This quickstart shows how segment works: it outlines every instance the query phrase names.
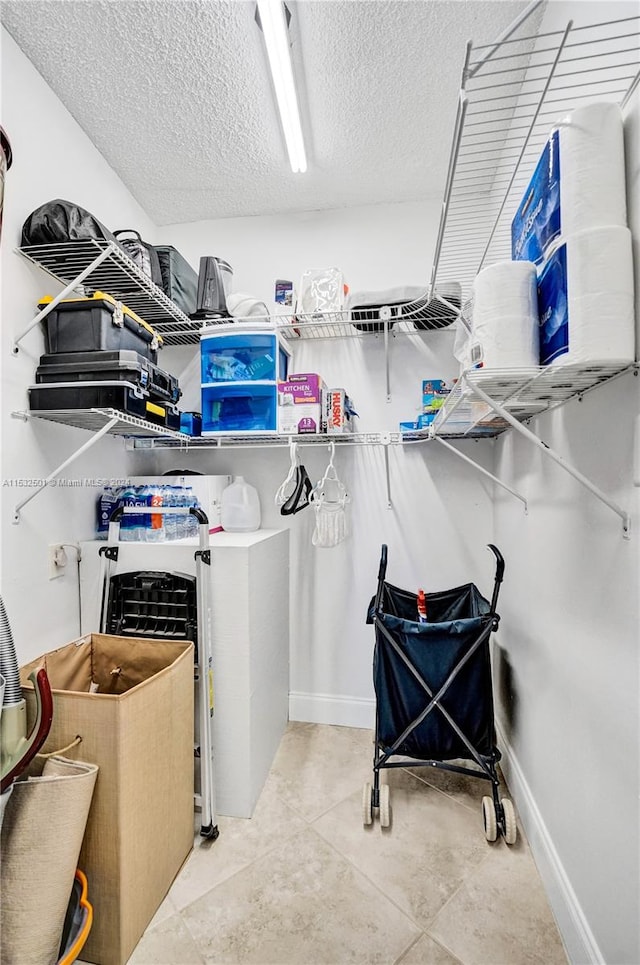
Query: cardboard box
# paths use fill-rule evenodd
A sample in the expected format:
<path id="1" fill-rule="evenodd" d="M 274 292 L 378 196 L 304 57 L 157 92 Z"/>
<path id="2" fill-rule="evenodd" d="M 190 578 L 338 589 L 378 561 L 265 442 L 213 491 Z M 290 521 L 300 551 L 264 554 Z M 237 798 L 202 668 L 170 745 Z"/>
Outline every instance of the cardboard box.
<path id="1" fill-rule="evenodd" d="M 324 414 L 324 406 L 327 389 L 325 383 L 319 375 L 314 373 L 291 374 L 286 382 L 278 383 L 278 430 L 280 434 L 289 435 L 308 433 L 318 433 L 326 431 L 326 420 Z"/>
<path id="2" fill-rule="evenodd" d="M 424 380 L 422 386 L 422 411 L 425 413 L 433 412 L 440 409 L 451 390 L 451 386 L 443 380 Z"/>
<path id="3" fill-rule="evenodd" d="M 278 433 L 285 435 L 292 435 L 318 433 L 322 432 L 322 405 L 315 403 L 302 403 L 298 404 L 279 404 L 278 409 Z"/>
<path id="4" fill-rule="evenodd" d="M 328 389 L 324 397 L 324 420 L 326 424 L 326 430 L 328 434 L 339 435 L 350 433 L 354 431 L 353 420 L 351 413 L 352 405 L 344 389 Z"/>
<path id="5" fill-rule="evenodd" d="M 80 735 L 83 741 L 64 756 L 98 764 L 99 770 L 78 866 L 88 878 L 88 897 L 94 909 L 93 927 L 81 954 L 84 961 L 109 965 L 125 965 L 193 846 L 194 824 L 193 775 L 194 663 L 193 643 L 181 641 L 162 641 L 91 634 L 38 658 L 21 669 L 21 681 L 27 702 L 29 725 L 35 718 L 35 696 L 28 675 L 34 669 L 44 664 L 53 691 L 54 707 L 52 727 L 43 752 L 60 750 Z M 99 685 L 98 693 L 88 693 L 92 681 Z"/>

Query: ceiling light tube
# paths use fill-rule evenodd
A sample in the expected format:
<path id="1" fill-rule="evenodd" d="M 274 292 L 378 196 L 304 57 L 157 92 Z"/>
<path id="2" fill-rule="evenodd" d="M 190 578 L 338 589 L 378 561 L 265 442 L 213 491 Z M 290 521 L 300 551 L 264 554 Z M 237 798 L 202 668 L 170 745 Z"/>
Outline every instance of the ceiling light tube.
<path id="1" fill-rule="evenodd" d="M 285 12 L 282 0 L 256 0 L 260 17 L 282 125 L 291 167 L 294 173 L 304 173 L 307 169 L 307 164 L 299 111 L 291 61 Z"/>

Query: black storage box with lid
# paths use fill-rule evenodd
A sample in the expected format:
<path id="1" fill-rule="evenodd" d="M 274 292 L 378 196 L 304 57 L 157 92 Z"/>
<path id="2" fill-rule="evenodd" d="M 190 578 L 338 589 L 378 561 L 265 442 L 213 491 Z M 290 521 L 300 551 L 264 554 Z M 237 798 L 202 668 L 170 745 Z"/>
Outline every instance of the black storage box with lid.
<path id="1" fill-rule="evenodd" d="M 178 431 L 180 427 L 180 412 L 175 406 L 169 403 L 160 404 L 149 399 L 148 393 L 131 383 L 125 382 L 106 381 L 100 385 L 81 382 L 71 385 L 67 383 L 52 383 L 36 385 L 29 388 L 29 407 L 31 411 L 40 411 L 81 410 L 95 408 L 111 408 L 135 416 L 163 427 Z"/>
<path id="2" fill-rule="evenodd" d="M 149 398 L 174 403 L 179 400 L 181 393 L 177 378 L 161 369 L 137 352 L 128 350 L 120 351 L 99 351 L 43 355 L 36 371 L 36 383 L 104 381 L 124 381 L 132 383 L 149 392 Z"/>
<path id="3" fill-rule="evenodd" d="M 95 296 L 91 298 L 66 300 L 59 303 L 44 319 L 48 354 L 97 351 L 112 351 L 129 350 L 137 352 L 152 362 L 157 362 L 158 347 L 161 342 L 153 330 L 129 311 L 111 299 Z M 46 307 L 47 301 L 39 304 L 40 309 Z"/>

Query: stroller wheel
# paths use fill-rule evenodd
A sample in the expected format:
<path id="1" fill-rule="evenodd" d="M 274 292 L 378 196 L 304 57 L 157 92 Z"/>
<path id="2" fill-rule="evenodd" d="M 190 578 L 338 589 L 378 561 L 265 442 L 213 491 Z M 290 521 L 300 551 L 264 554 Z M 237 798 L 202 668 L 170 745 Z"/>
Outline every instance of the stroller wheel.
<path id="1" fill-rule="evenodd" d="M 482 799 L 482 807 L 485 835 L 488 842 L 495 842 L 497 838 L 497 817 L 494 803 L 492 798 L 485 795 Z"/>
<path id="2" fill-rule="evenodd" d="M 371 825 L 373 820 L 372 803 L 372 787 L 370 783 L 365 783 L 363 790 L 362 803 L 362 815 L 363 825 L 367 826 Z"/>
<path id="3" fill-rule="evenodd" d="M 515 844 L 517 836 L 517 829 L 515 813 L 513 805 L 510 799 L 501 799 L 501 805 L 503 810 L 504 822 L 504 835 L 506 844 L 511 845 Z"/>
<path id="4" fill-rule="evenodd" d="M 390 792 L 388 784 L 381 784 L 379 788 L 379 811 L 381 827 L 386 828 L 390 827 Z"/>

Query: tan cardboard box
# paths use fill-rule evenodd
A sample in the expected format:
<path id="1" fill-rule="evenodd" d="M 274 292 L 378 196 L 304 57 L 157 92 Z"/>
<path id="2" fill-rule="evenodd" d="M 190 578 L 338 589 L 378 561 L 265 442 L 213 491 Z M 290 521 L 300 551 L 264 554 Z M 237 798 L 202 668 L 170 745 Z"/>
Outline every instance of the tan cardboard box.
<path id="1" fill-rule="evenodd" d="M 194 695 L 193 673 L 194 645 L 183 641 L 162 641 L 91 634 L 31 662 L 21 669 L 21 679 L 28 706 L 29 723 L 35 718 L 35 697 L 27 675 L 40 664 L 46 667 L 54 697 L 53 724 L 43 752 L 64 748 L 79 734 L 83 742 L 65 756 L 100 765 L 79 863 L 88 880 L 88 898 L 95 910 L 92 930 L 81 954 L 81 960 L 106 965 L 124 965 L 169 889 L 193 844 L 194 824 L 193 779 Z M 92 683 L 98 683 L 98 693 L 88 693 Z"/>

